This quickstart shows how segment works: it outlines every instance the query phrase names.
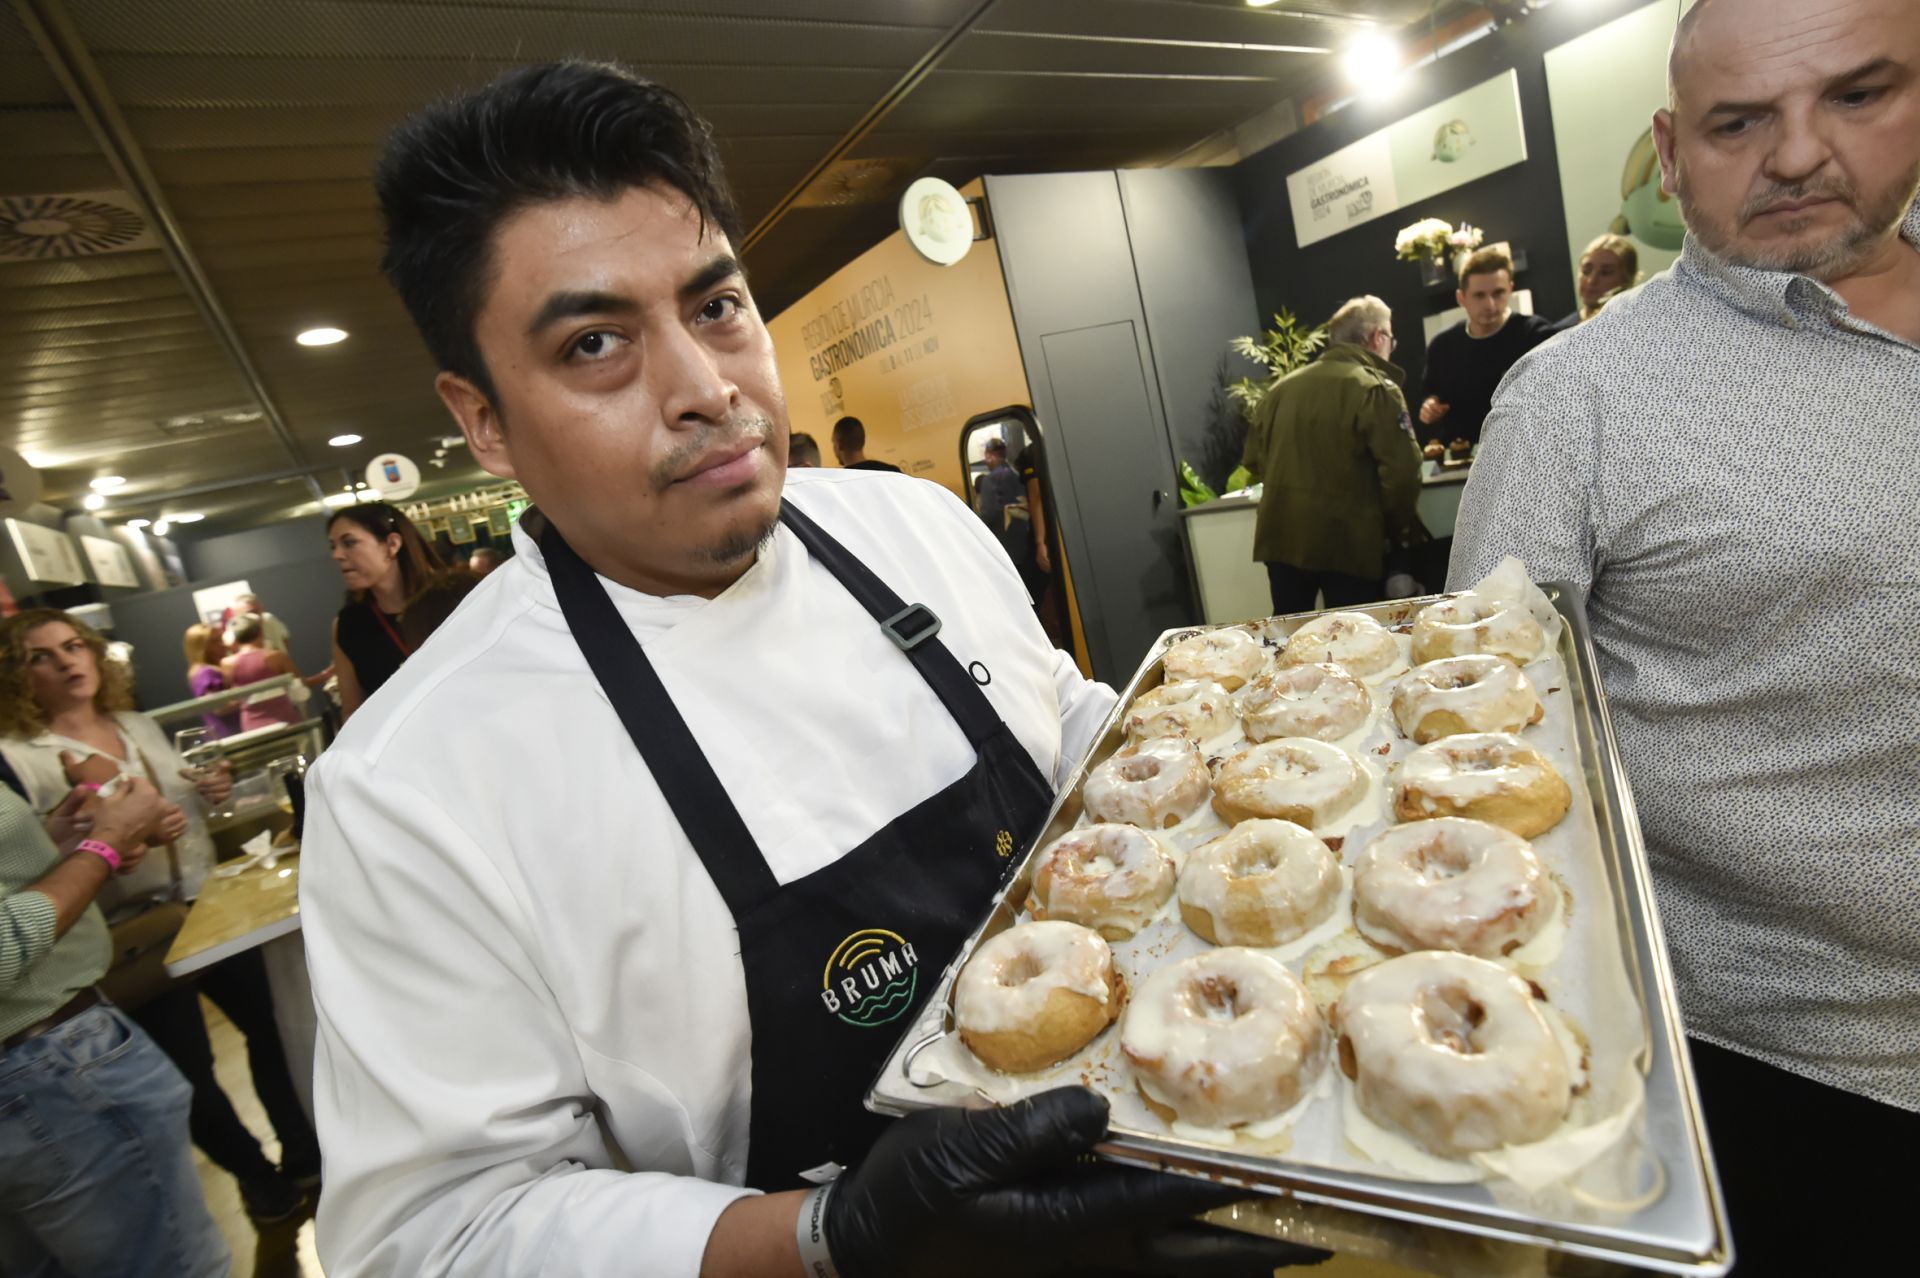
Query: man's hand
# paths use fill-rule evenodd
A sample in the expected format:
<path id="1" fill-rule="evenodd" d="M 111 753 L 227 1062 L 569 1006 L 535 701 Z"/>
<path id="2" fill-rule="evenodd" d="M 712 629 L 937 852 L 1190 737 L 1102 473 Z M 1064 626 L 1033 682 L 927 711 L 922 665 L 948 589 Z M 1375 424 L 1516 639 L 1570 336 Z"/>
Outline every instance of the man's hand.
<path id="1" fill-rule="evenodd" d="M 161 842 L 171 841 L 181 837 L 188 831 L 190 824 L 188 816 L 182 808 L 170 802 L 164 802 L 153 832 L 154 837 Z"/>
<path id="2" fill-rule="evenodd" d="M 1045 540 L 1036 540 L 1035 545 L 1035 563 L 1040 571 L 1048 573 L 1052 571 L 1049 552 Z"/>
<path id="3" fill-rule="evenodd" d="M 840 1179 L 826 1198 L 823 1231 L 835 1265 L 845 1278 L 1013 1278 L 1077 1273 L 1179 1275 L 1197 1278 L 1267 1278 L 1275 1268 L 1325 1259 L 1325 1253 L 1198 1224 L 1191 1216 L 1248 1197 L 1247 1191 L 1209 1181 L 1083 1161 L 1107 1130 L 1108 1104 L 1086 1088 L 1068 1087 L 1047 1092 L 1001 1110 L 930 1110 L 900 1120 L 881 1137 L 865 1161 Z"/>
<path id="4" fill-rule="evenodd" d="M 96 788 L 90 784 L 76 785 L 55 809 L 45 815 L 45 825 L 52 842 L 63 855 L 71 851 L 78 842 L 90 836 L 95 813 L 99 804 Z"/>
<path id="5" fill-rule="evenodd" d="M 211 807 L 218 808 L 228 800 L 233 790 L 232 763 L 223 758 L 201 769 L 182 769 L 180 774 L 183 778 L 193 782 L 202 799 Z"/>
<path id="6" fill-rule="evenodd" d="M 1421 423 L 1431 425 L 1437 423 L 1445 417 L 1450 410 L 1450 405 L 1430 395 L 1422 402 L 1419 412 Z"/>
<path id="7" fill-rule="evenodd" d="M 121 855 L 123 872 L 132 869 L 144 854 L 147 837 L 159 823 L 165 808 L 171 807 L 152 784 L 141 778 L 127 777 L 109 794 L 95 797 L 96 806 L 92 808 L 92 829 L 89 836 L 113 846 Z"/>

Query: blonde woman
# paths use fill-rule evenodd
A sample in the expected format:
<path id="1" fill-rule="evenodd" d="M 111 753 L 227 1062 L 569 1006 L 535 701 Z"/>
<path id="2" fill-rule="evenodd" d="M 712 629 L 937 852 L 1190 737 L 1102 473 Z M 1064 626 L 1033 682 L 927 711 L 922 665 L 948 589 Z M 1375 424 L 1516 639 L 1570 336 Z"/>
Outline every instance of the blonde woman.
<path id="1" fill-rule="evenodd" d="M 229 688 L 221 664 L 227 655 L 219 628 L 208 624 L 197 624 L 188 627 L 184 633 L 183 648 L 188 665 L 187 673 L 191 695 L 197 699 Z M 240 730 L 239 712 L 232 710 L 219 713 L 208 711 L 202 713 L 202 722 L 211 741 L 231 735 Z"/>
<path id="2" fill-rule="evenodd" d="M 1580 306 L 1554 326 L 1558 330 L 1569 329 L 1597 315 L 1608 300 L 1639 282 L 1638 251 L 1632 240 L 1621 234 L 1607 233 L 1597 237 L 1586 247 L 1580 258 L 1578 288 Z"/>
<path id="3" fill-rule="evenodd" d="M 110 881 L 97 900 L 112 923 L 138 915 L 158 900 L 195 898 L 215 860 L 203 814 L 205 806 L 223 804 L 233 789 L 225 766 L 201 777 L 189 771 L 156 722 L 132 710 L 130 679 L 124 667 L 107 661 L 104 637 L 83 622 L 57 610 L 33 609 L 0 623 L 0 751 L 21 782 L 29 803 L 43 815 L 57 807 L 78 781 L 103 782 L 121 774 L 150 779 L 169 802 L 150 841 L 156 843 L 135 873 Z M 194 1142 L 236 1178 L 249 1213 L 258 1221 L 283 1220 L 299 1211 L 305 1198 L 299 1180 L 318 1177 L 318 1143 L 297 1097 L 277 1030 L 263 962 L 255 950 L 214 965 L 193 985 L 177 985 L 148 1003 L 128 1009 L 194 1086 L 189 1125 Z M 197 992 L 204 992 L 225 1012 L 246 1038 L 255 1089 L 283 1145 L 282 1167 L 270 1163 L 217 1083 Z"/>

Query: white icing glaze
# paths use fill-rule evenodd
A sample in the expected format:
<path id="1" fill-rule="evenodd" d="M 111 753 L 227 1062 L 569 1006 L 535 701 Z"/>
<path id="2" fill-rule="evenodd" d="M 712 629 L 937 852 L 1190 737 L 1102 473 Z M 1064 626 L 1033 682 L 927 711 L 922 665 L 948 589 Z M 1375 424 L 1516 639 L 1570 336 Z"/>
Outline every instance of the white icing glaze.
<path id="1" fill-rule="evenodd" d="M 1127 737 L 1132 741 L 1169 736 L 1180 736 L 1196 742 L 1210 741 L 1234 730 L 1236 721 L 1231 695 L 1218 683 L 1208 679 L 1164 684 L 1137 697 L 1128 708 L 1123 723 Z"/>
<path id="2" fill-rule="evenodd" d="M 1534 938 L 1551 916 L 1553 891 L 1550 881 L 1529 843 L 1505 829 L 1477 820 L 1442 818 L 1393 826 L 1372 839 L 1355 864 L 1355 921 L 1361 932 L 1378 943 L 1400 950 L 1450 950 L 1494 959 Z"/>
<path id="3" fill-rule="evenodd" d="M 1066 989 L 1106 1004 L 1110 996 L 1108 974 L 1113 970 L 1111 949 L 1103 938 L 1085 927 L 1059 920 L 1020 923 L 986 940 L 976 949 L 954 985 L 954 1013 L 957 1026 L 986 1033 L 1022 1028 L 1038 1021 L 1053 990 Z"/>
<path id="4" fill-rule="evenodd" d="M 1236 825 L 1229 833 L 1191 853 L 1179 875 L 1178 892 L 1182 905 L 1210 915 L 1217 945 L 1269 947 L 1288 944 L 1323 923 L 1332 913 L 1343 888 L 1338 862 L 1320 839 L 1294 823 L 1276 820 L 1253 820 Z"/>
<path id="5" fill-rule="evenodd" d="M 1539 656 L 1545 644 L 1545 635 L 1538 621 L 1524 607 L 1508 601 L 1486 598 L 1470 592 L 1429 605 L 1416 616 L 1411 637 L 1412 660 L 1422 663 L 1456 655 L 1487 654 L 1505 657 L 1523 665 Z"/>
<path id="6" fill-rule="evenodd" d="M 1459 1158 L 1475 1151 L 1536 1141 L 1550 1134 L 1566 1117 L 1571 1101 L 1572 1076 L 1566 1054 L 1524 981 L 1496 964 L 1461 954 L 1424 951 L 1389 960 L 1354 975 L 1338 1003 L 1336 1024 L 1350 1048 L 1357 1074 L 1353 1090 L 1359 1109 L 1382 1126 L 1409 1136 L 1424 1149 L 1443 1158 Z"/>
<path id="7" fill-rule="evenodd" d="M 1180 1139 L 1224 1147 L 1267 1144 L 1286 1134 L 1317 1100 L 1329 1094 L 1332 1083 L 1330 1071 L 1322 1070 L 1312 1086 L 1303 1090 L 1302 1098 L 1286 1111 L 1272 1118 L 1244 1124 L 1238 1127 L 1204 1127 L 1177 1119 L 1169 1125 L 1171 1132 Z M 1145 1080 L 1139 1080 L 1140 1086 L 1157 1102 L 1169 1108 L 1175 1108 L 1172 1102 Z"/>
<path id="8" fill-rule="evenodd" d="M 1303 625 L 1290 636 L 1278 659 L 1279 664 L 1285 666 L 1330 662 L 1340 665 L 1359 678 L 1366 679 L 1383 674 L 1402 659 L 1401 650 L 1393 635 L 1367 614 L 1353 612 L 1332 612 L 1320 616 Z"/>
<path id="9" fill-rule="evenodd" d="M 1266 666 L 1269 654 L 1266 648 L 1248 631 L 1233 626 L 1204 632 L 1170 647 L 1163 656 L 1163 675 L 1167 682 L 1211 681 L 1219 683 L 1230 692 L 1253 679 Z"/>
<path id="10" fill-rule="evenodd" d="M 1155 829 L 1166 828 L 1191 815 L 1205 800 L 1209 791 L 1209 775 L 1196 744 L 1181 737 L 1162 737 L 1141 741 L 1117 751 L 1089 774 L 1082 788 L 1085 810 L 1095 820 L 1120 822 Z"/>
<path id="11" fill-rule="evenodd" d="M 1345 814 L 1369 794 L 1372 777 L 1353 754 L 1312 738 L 1284 738 L 1252 746 L 1224 761 L 1214 781 L 1215 807 L 1227 820 L 1269 817 L 1292 819 L 1298 814 L 1315 829 Z"/>
<path id="12" fill-rule="evenodd" d="M 1417 742 L 1427 742 L 1447 734 L 1439 723 L 1430 723 L 1428 717 L 1443 711 L 1458 716 L 1466 732 L 1514 732 L 1536 720 L 1542 707 L 1530 681 L 1510 660 L 1485 654 L 1445 658 L 1420 665 L 1396 684 L 1391 697 L 1392 712 L 1403 733 Z"/>
<path id="13" fill-rule="evenodd" d="M 1536 784 L 1552 766 L 1542 756 L 1515 733 L 1463 733 L 1444 738 L 1414 750 L 1401 762 L 1395 775 L 1396 797 L 1406 792 L 1443 797 L 1462 804 L 1515 792 Z M 1435 811 L 1429 803 L 1425 810 Z"/>
<path id="14" fill-rule="evenodd" d="M 1130 935 L 1140 930 L 1167 902 L 1175 887 L 1176 871 L 1172 856 L 1154 835 L 1131 825 L 1102 823 L 1072 830 L 1042 851 L 1037 860 L 1028 907 L 1036 919 L 1061 919 L 1110 934 Z"/>
<path id="15" fill-rule="evenodd" d="M 1280 962 L 1249 950 L 1223 947 L 1159 969 L 1136 992 L 1122 1027 L 1121 1048 L 1140 1080 L 1185 1122 L 1201 1128 L 1230 1129 L 1278 1117 L 1295 1106 L 1309 1090 L 1325 1063 L 1326 1024 L 1301 983 Z"/>
<path id="16" fill-rule="evenodd" d="M 1272 668 L 1237 694 L 1237 706 L 1244 720 L 1247 736 L 1254 741 L 1285 737 L 1307 737 L 1330 742 L 1346 739 L 1368 724 L 1374 704 L 1366 688 L 1345 669 L 1335 664 L 1323 662 Z"/>

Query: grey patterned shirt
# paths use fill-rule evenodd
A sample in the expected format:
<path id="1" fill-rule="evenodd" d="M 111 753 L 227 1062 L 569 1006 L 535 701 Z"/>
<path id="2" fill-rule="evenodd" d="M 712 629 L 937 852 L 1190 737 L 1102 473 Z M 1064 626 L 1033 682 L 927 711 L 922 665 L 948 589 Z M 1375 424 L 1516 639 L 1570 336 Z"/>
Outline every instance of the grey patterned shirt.
<path id="1" fill-rule="evenodd" d="M 1835 293 L 1808 277 L 1733 267 L 1689 240 L 1676 266 L 1523 359 L 1501 385 L 1460 510 L 1449 580 L 1459 589 L 1511 554 L 1523 557 L 1536 580 L 1564 579 L 1584 587 L 1602 673 L 1644 828 L 1689 1032 L 1799 1073 L 1903 1108 L 1920 1110 L 1920 349 L 1854 317 Z M 1901 233 L 1920 247 L 1920 202 Z"/>

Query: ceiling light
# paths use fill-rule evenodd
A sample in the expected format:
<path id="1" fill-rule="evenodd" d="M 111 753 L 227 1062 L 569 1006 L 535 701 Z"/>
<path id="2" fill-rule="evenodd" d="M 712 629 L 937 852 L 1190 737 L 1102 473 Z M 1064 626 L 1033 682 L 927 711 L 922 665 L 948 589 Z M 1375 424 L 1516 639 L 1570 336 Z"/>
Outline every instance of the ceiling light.
<path id="1" fill-rule="evenodd" d="M 1402 52 L 1394 42 L 1382 35 L 1368 34 L 1360 37 L 1347 47 L 1341 56 L 1342 67 L 1348 79 L 1364 93 L 1369 95 L 1384 92 L 1393 84 L 1402 67 Z"/>
<path id="2" fill-rule="evenodd" d="M 362 441 L 362 435 L 351 433 L 346 433 L 329 438 L 327 442 L 330 446 L 339 447 L 351 446 Z"/>
<path id="3" fill-rule="evenodd" d="M 96 511 L 104 508 L 108 501 L 104 494 L 96 492 L 87 495 L 83 500 L 83 505 L 87 510 Z"/>
<path id="4" fill-rule="evenodd" d="M 1253 8 L 1266 8 L 1278 2 L 1278 0 L 1244 0 L 1247 6 Z"/>
<path id="5" fill-rule="evenodd" d="M 152 535 L 164 537 L 170 530 L 170 525 L 167 520 L 163 519 L 151 525 Z"/>
<path id="6" fill-rule="evenodd" d="M 109 492 L 124 486 L 127 480 L 120 476 L 111 475 L 93 478 L 88 485 L 97 492 Z"/>
<path id="7" fill-rule="evenodd" d="M 137 530 L 147 528 L 151 526 L 151 521 L 143 518 L 134 518 L 126 521 L 126 528 Z"/>
<path id="8" fill-rule="evenodd" d="M 328 494 L 322 498 L 322 505 L 329 508 L 343 508 L 355 504 L 356 498 L 351 491 L 335 494 Z"/>
<path id="9" fill-rule="evenodd" d="M 325 346 L 335 344 L 345 340 L 349 334 L 344 330 L 333 327 L 318 327 L 300 332 L 295 339 L 298 344 L 310 347 Z"/>
<path id="10" fill-rule="evenodd" d="M 184 524 L 198 522 L 204 520 L 206 516 L 202 513 L 184 513 L 168 517 L 168 521 L 173 524 Z"/>

